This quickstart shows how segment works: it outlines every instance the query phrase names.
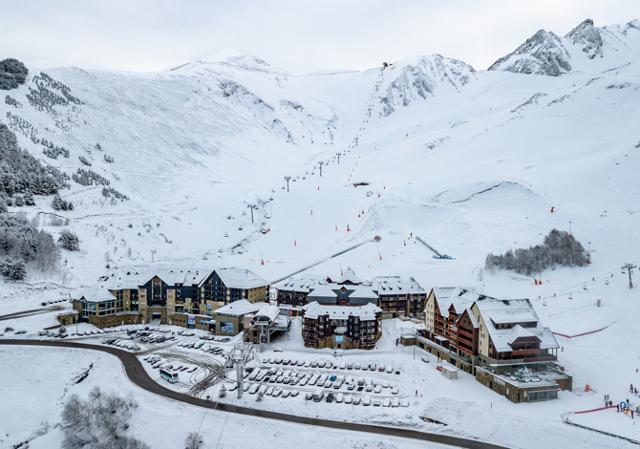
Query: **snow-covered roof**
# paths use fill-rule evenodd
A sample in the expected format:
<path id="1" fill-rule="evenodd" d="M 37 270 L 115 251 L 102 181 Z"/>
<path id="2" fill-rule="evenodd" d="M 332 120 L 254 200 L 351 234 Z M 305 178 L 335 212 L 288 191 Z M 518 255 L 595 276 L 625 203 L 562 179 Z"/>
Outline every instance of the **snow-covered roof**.
<path id="1" fill-rule="evenodd" d="M 466 288 L 458 287 L 433 287 L 440 313 L 443 316 L 448 316 L 449 312 L 449 308 L 453 305 L 457 315 L 461 315 L 465 309 L 469 309 L 473 304 L 474 302 L 489 299 L 496 299 L 473 291 Z"/>
<path id="2" fill-rule="evenodd" d="M 329 315 L 329 318 L 333 320 L 346 320 L 350 316 L 356 316 L 363 321 L 370 321 L 376 319 L 376 314 L 382 311 L 379 307 L 374 304 L 370 303 L 360 306 L 343 306 L 323 305 L 314 301 L 304 307 L 304 317 L 309 318 L 316 319 L 320 316 Z"/>
<path id="3" fill-rule="evenodd" d="M 99 280 L 104 286 L 111 289 L 136 288 L 146 283 L 155 276 L 157 276 L 169 285 L 181 284 L 186 285 L 196 285 L 209 276 L 212 271 L 210 268 L 184 267 L 178 267 L 158 265 L 141 267 L 135 266 L 122 268 L 103 275 Z"/>
<path id="4" fill-rule="evenodd" d="M 269 285 L 269 282 L 247 269 L 231 267 L 216 269 L 215 271 L 227 288 L 246 289 L 250 289 Z"/>
<path id="5" fill-rule="evenodd" d="M 262 317 L 266 317 L 269 322 L 273 322 L 279 316 L 280 310 L 278 306 L 269 304 L 263 304 L 261 308 L 255 313 L 254 320 Z"/>
<path id="6" fill-rule="evenodd" d="M 106 288 L 100 285 L 96 285 L 79 290 L 77 297 L 80 299 L 83 298 L 88 302 L 94 302 L 92 303 L 111 301 L 116 300 L 116 297 Z"/>
<path id="7" fill-rule="evenodd" d="M 340 277 L 336 283 L 341 284 L 343 284 L 349 282 L 353 284 L 361 284 L 362 282 L 361 280 L 356 274 L 351 267 L 347 267 L 347 269 L 342 273 Z"/>
<path id="8" fill-rule="evenodd" d="M 398 276 L 380 276 L 372 279 L 371 283 L 372 289 L 376 291 L 381 296 L 386 295 L 409 294 L 414 294 L 425 293 L 425 291 L 413 277 L 405 278 Z"/>
<path id="9" fill-rule="evenodd" d="M 483 319 L 492 342 L 498 352 L 512 352 L 511 344 L 520 337 L 535 337 L 540 339 L 540 349 L 554 349 L 560 347 L 550 329 L 542 326 L 532 305 L 528 299 L 499 300 L 492 299 L 477 301 L 477 307 Z M 506 328 L 496 328 L 497 323 L 501 325 L 513 325 Z"/>
<path id="10" fill-rule="evenodd" d="M 308 295 L 309 301 L 317 301 L 321 303 L 336 303 L 340 300 L 347 300 L 351 303 L 358 304 L 363 304 L 371 302 L 377 302 L 378 295 L 373 290 L 370 286 L 358 285 L 320 284 L 312 291 Z"/>
<path id="11" fill-rule="evenodd" d="M 308 293 L 314 289 L 318 285 L 322 283 L 322 280 L 317 278 L 311 277 L 292 277 L 279 282 L 272 286 L 278 290 L 304 292 Z"/>
<path id="12" fill-rule="evenodd" d="M 478 295 L 468 295 L 465 289 L 458 287 L 434 287 L 434 291 L 440 314 L 445 317 L 449 315 L 449 308 L 453 305 L 457 314 L 461 314 L 466 308 L 470 308 L 473 303 L 478 299 Z"/>
<path id="13" fill-rule="evenodd" d="M 230 303 L 222 307 L 218 308 L 214 313 L 223 315 L 232 316 L 242 316 L 251 313 L 256 313 L 266 304 L 262 302 L 253 303 L 245 299 L 241 299 Z"/>
<path id="14" fill-rule="evenodd" d="M 515 325 L 511 330 L 509 338 L 508 343 L 511 344 L 520 338 L 535 338 L 539 339 L 537 335 L 529 330 L 530 329 L 525 328 L 520 325 Z"/>

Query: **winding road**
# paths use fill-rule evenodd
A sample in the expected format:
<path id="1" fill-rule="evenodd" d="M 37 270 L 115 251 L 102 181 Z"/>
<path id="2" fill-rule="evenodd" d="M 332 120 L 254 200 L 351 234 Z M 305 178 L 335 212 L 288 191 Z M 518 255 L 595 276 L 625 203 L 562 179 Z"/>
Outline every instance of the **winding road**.
<path id="1" fill-rule="evenodd" d="M 113 347 L 87 344 L 73 341 L 13 339 L 0 339 L 0 345 L 71 348 L 100 351 L 117 357 L 123 365 L 127 376 L 133 383 L 147 391 L 175 400 L 206 408 L 249 416 L 342 430 L 413 439 L 468 449 L 507 449 L 506 447 L 477 440 L 435 433 L 423 432 L 416 430 L 394 427 L 308 417 L 252 408 L 207 400 L 191 396 L 165 388 L 153 380 L 147 373 L 135 354 Z"/>

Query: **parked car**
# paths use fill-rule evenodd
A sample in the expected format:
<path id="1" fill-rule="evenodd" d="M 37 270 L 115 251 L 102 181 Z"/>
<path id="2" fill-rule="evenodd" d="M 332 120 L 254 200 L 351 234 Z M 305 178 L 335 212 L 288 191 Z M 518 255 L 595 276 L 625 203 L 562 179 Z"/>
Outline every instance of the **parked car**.
<path id="1" fill-rule="evenodd" d="M 362 400 L 362 405 L 365 406 L 370 406 L 371 404 L 371 399 L 367 396 L 365 396 Z"/>

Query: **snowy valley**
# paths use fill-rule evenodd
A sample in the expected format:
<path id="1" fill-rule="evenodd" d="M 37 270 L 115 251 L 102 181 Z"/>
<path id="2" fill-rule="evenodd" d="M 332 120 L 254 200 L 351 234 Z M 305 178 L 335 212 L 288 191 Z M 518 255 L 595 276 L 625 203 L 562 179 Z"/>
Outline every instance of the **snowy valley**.
<path id="1" fill-rule="evenodd" d="M 413 349 L 392 347 L 404 324 L 393 320 L 386 324 L 376 360 L 391 360 L 408 373 L 407 388 L 429 391 L 409 410 L 449 424 L 444 432 L 517 448 L 552 447 L 633 447 L 630 442 L 564 424 L 563 413 L 599 408 L 606 393 L 618 401 L 628 396 L 629 383 L 640 384 L 639 295 L 621 266 L 640 262 L 640 21 L 599 27 L 587 19 L 563 37 L 543 29 L 485 70 L 439 55 L 417 56 L 366 70 L 289 74 L 258 58 L 227 50 L 156 73 L 109 72 L 76 68 L 30 69 L 25 84 L 0 93 L 0 121 L 16 134 L 19 146 L 41 161 L 69 175 L 68 187 L 59 190 L 60 199 L 73 203 L 73 210 L 53 210 L 52 195 L 35 195 L 35 206 L 8 206 L 8 214 L 21 215 L 56 238 L 67 228 L 79 237 L 79 251 L 62 250 L 57 268 L 41 270 L 28 266 L 25 280 L 0 279 L 0 316 L 36 308 L 44 301 L 68 298 L 112 270 L 147 270 L 156 267 L 241 267 L 251 270 L 273 284 L 299 271 L 319 277 L 338 274 L 350 266 L 363 278 L 395 274 L 414 277 L 423 287 L 457 286 L 500 298 L 529 298 L 544 325 L 551 328 L 563 349 L 557 357 L 573 377 L 574 391 L 563 391 L 555 401 L 516 405 L 465 377 L 454 387 L 428 374 L 437 389 L 422 384 L 421 361 L 413 361 Z M 27 369 L 47 365 L 70 376 L 95 359 L 90 385 L 119 386 L 137 396 L 144 417 L 159 413 L 167 426 L 176 413 L 191 427 L 201 419 L 198 408 L 161 399 L 128 383 L 115 358 L 68 349 L 33 349 L 35 355 L 2 346 L 3 377 L 16 377 L 17 389 L 4 388 L 0 415 L 9 414 L 22 389 L 35 388 L 53 403 L 75 387 L 85 395 L 88 385 L 75 386 Z M 559 267 L 531 276 L 485 268 L 486 255 L 539 244 L 552 228 L 571 232 L 590 253 L 590 265 L 576 268 Z M 0 446 L 32 437 L 40 422 L 58 420 L 59 406 L 39 407 L 35 399 L 18 407 L 11 429 L 0 426 Z M 587 418 L 576 422 L 640 441 L 640 429 L 632 419 L 615 415 L 615 408 L 598 424 Z M 419 444 L 394 438 L 382 443 L 342 431 L 318 438 L 356 448 L 404 448 Z M 3 325 L 34 332 L 56 324 L 57 310 L 21 318 L 5 317 Z M 278 447 L 281 434 L 297 434 L 297 424 L 277 429 L 271 421 L 252 418 L 268 437 L 264 447 Z M 420 429 L 425 424 L 407 414 L 376 416 L 376 421 Z M 208 417 L 219 427 L 222 420 L 238 432 L 252 425 L 217 411 Z M 160 448 L 163 440 L 136 419 L 134 429 Z M 50 434 L 33 439 L 31 447 L 51 447 L 59 436 Z M 279 345 L 298 355 L 309 351 L 287 340 Z M 226 436 L 227 447 L 239 447 L 247 442 Z M 371 416 L 359 411 L 350 418 L 365 423 Z M 423 241 L 451 259 L 437 259 Z M 524 421 L 545 444 L 529 436 Z M 310 411 L 275 409 L 305 416 Z M 216 431 L 208 430 L 207 440 L 218 438 Z M 21 379 L 33 375 L 33 384 Z"/>

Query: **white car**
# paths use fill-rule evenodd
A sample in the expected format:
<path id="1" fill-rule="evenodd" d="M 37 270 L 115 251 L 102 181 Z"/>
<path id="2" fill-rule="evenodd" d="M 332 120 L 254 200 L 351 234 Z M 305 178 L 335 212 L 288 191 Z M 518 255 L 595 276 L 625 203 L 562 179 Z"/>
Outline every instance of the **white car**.
<path id="1" fill-rule="evenodd" d="M 338 393 L 335 399 L 336 403 L 342 403 L 344 401 L 344 397 L 342 393 Z"/>
<path id="2" fill-rule="evenodd" d="M 371 405 L 371 401 L 370 397 L 366 396 L 362 399 L 362 405 L 365 406 L 369 406 Z"/>

